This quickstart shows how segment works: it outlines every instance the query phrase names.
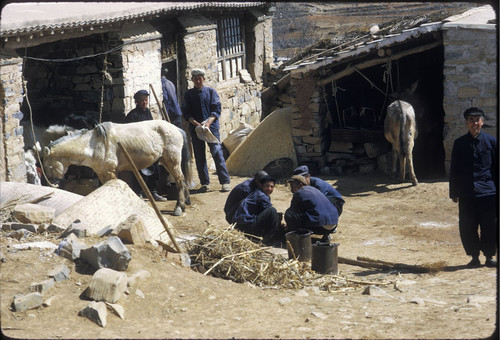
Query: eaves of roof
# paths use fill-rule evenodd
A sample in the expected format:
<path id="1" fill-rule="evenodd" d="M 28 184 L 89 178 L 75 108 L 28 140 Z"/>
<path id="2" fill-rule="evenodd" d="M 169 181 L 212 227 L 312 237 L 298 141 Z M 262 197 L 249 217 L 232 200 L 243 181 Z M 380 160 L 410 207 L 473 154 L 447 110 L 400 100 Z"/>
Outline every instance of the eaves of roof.
<path id="1" fill-rule="evenodd" d="M 496 25 L 487 23 L 495 18 L 495 14 L 492 7 L 488 5 L 469 10 L 460 15 L 447 18 L 442 21 L 433 23 L 423 24 L 417 27 L 405 30 L 399 33 L 380 37 L 375 40 L 371 40 L 356 44 L 352 43 L 348 48 L 315 58 L 307 58 L 288 66 L 283 69 L 284 72 L 298 70 L 306 75 L 312 73 L 322 68 L 328 68 L 339 62 L 347 60 L 352 60 L 357 58 L 397 44 L 400 44 L 414 40 L 431 33 L 445 29 L 460 28 L 458 27 L 469 28 L 473 27 L 486 30 L 497 29 Z"/>
<path id="2" fill-rule="evenodd" d="M 176 11 L 184 11 L 204 9 L 243 8 L 259 7 L 265 5 L 265 2 L 89 2 L 51 3 L 47 2 L 31 3 L 10 3 L 2 9 L 0 20 L 0 37 L 13 37 L 21 35 L 37 33 L 41 31 L 50 30 L 76 29 L 81 27 L 96 26 L 134 20 L 139 20 Z"/>

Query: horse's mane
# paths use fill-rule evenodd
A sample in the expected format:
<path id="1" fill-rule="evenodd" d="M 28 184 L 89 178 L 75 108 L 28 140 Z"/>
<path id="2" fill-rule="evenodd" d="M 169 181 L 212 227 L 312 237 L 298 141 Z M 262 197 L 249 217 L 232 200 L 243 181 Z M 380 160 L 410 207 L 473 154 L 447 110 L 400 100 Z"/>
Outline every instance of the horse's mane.
<path id="1" fill-rule="evenodd" d="M 84 129 L 80 129 L 82 130 L 77 130 L 73 133 L 59 138 L 56 140 L 50 142 L 48 146 L 50 148 L 52 148 L 54 146 L 62 143 L 76 138 L 79 137 L 89 131 L 90 130 Z"/>
<path id="2" fill-rule="evenodd" d="M 94 129 L 96 133 L 98 136 L 102 136 L 106 139 L 107 137 L 112 124 L 111 122 L 105 122 L 98 124 Z"/>

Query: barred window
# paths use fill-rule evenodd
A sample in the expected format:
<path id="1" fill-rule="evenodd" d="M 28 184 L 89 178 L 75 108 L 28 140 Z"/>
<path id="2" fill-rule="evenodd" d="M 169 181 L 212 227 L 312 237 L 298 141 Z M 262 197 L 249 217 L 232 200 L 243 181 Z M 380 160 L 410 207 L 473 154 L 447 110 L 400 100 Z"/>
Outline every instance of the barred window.
<path id="1" fill-rule="evenodd" d="M 238 17 L 219 19 L 217 25 L 217 46 L 218 68 L 218 75 L 219 81 L 226 80 L 233 78 L 238 77 L 238 72 L 245 67 L 245 48 L 243 30 L 240 20 Z"/>

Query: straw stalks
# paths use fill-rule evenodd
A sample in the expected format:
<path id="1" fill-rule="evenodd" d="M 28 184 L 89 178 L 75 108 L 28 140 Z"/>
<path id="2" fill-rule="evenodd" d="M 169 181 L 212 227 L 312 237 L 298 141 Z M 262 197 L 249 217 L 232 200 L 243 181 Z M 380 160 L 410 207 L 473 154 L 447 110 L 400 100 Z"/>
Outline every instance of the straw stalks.
<path id="1" fill-rule="evenodd" d="M 231 280 L 240 283 L 247 282 L 262 288 L 275 289 L 299 289 L 309 286 L 318 286 L 321 290 L 334 291 L 342 291 L 355 288 L 361 285 L 390 284 L 382 282 L 365 282 L 357 280 L 353 280 L 337 275 L 319 274 L 311 270 L 310 263 L 306 262 L 299 262 L 294 259 L 290 260 L 281 255 L 271 252 L 271 247 L 261 247 L 260 243 L 251 241 L 241 232 L 230 226 L 226 228 L 211 226 L 201 235 L 197 239 L 187 242 L 186 248 L 192 259 L 192 263 L 200 265 L 205 269 L 204 275 L 210 274 L 215 277 Z"/>

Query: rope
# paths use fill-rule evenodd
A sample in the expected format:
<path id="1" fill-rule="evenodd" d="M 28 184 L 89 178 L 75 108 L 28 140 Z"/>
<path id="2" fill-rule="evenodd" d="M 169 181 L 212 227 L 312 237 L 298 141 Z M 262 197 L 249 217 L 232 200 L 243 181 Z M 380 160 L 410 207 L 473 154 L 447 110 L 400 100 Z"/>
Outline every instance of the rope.
<path id="1" fill-rule="evenodd" d="M 34 148 L 36 156 L 41 168 L 42 173 L 46 181 L 49 185 L 50 186 L 54 188 L 58 188 L 58 186 L 50 182 L 46 175 L 42 161 L 39 152 L 38 148 L 36 146 L 37 143 L 35 134 L 34 129 L 32 109 L 28 96 L 27 82 L 25 79 L 24 75 L 21 76 L 22 80 L 23 88 L 25 95 L 27 106 L 28 104 L 30 122 L 31 130 L 34 144 Z M 25 66 L 26 65 L 23 65 L 23 70 Z"/>
<path id="2" fill-rule="evenodd" d="M 369 79 L 363 74 L 355 67 L 352 68 L 361 75 L 372 87 L 373 88 L 377 89 L 380 92 L 385 95 L 385 93 L 381 90 Z"/>

